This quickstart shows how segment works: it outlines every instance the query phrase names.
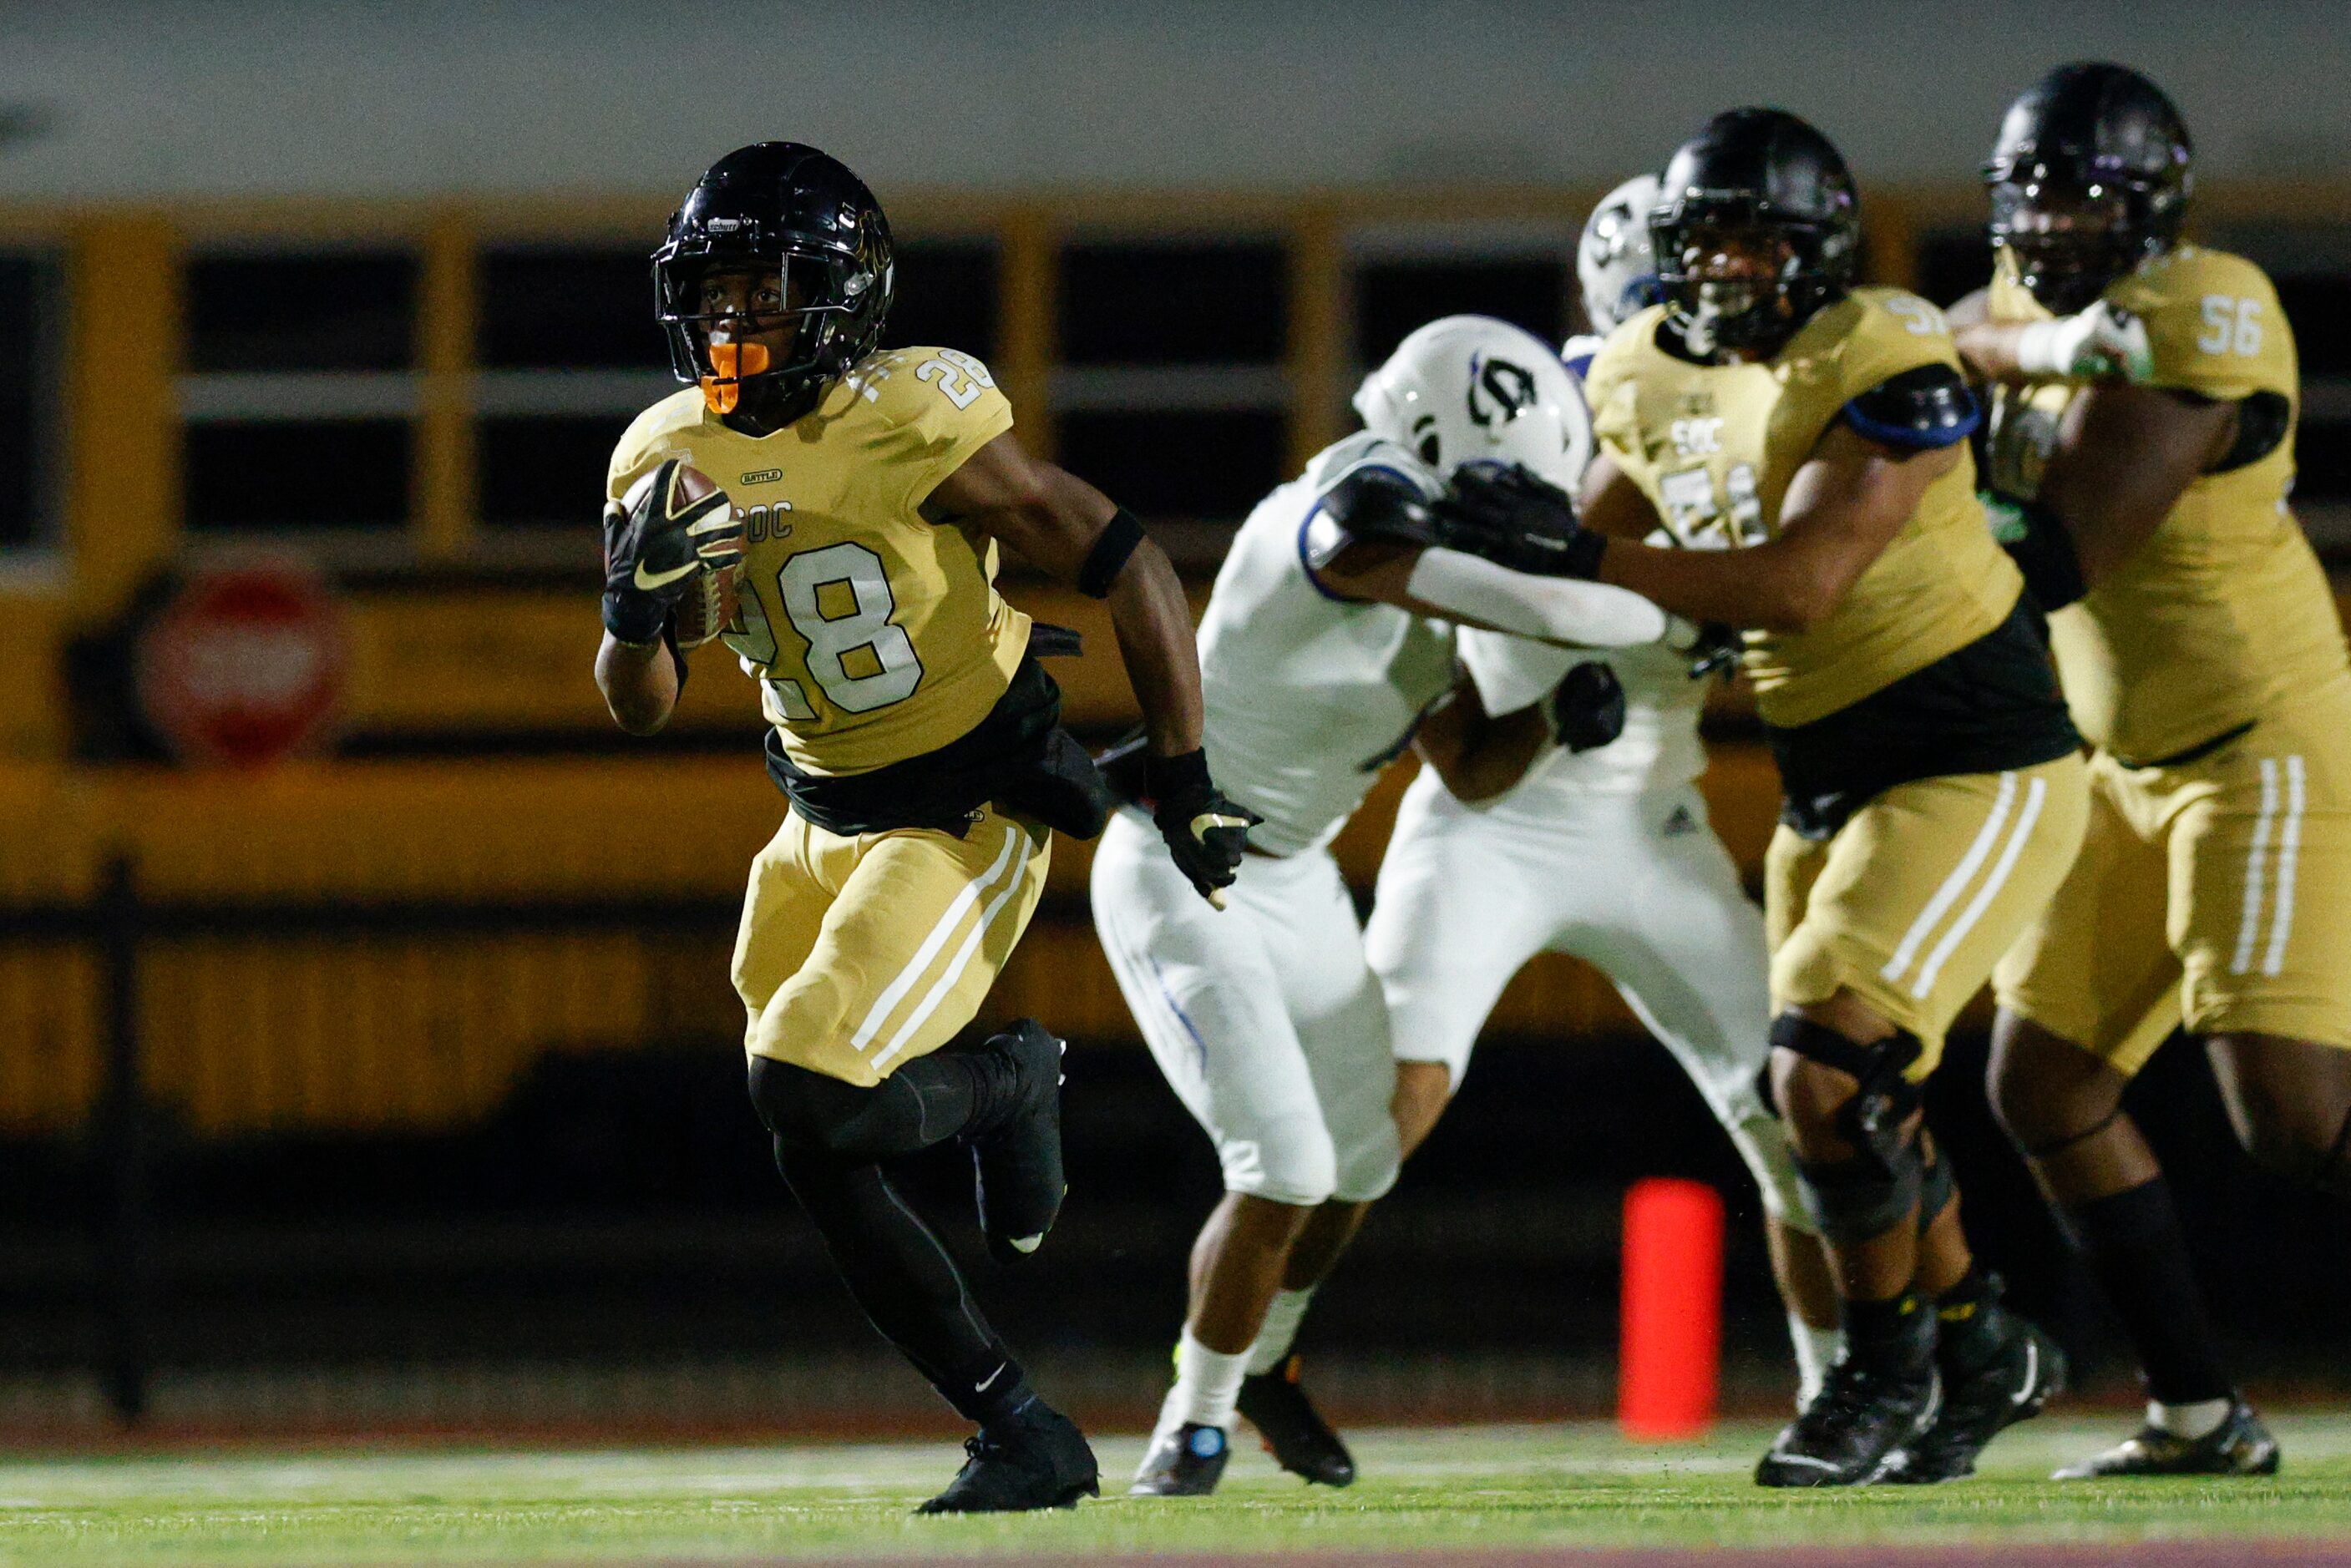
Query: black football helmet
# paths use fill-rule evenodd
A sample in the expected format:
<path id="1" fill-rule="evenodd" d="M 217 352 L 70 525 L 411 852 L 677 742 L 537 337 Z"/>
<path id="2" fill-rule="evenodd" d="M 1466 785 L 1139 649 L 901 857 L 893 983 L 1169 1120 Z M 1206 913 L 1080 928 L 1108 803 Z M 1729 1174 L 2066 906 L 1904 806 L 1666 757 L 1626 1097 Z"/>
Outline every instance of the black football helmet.
<path id="1" fill-rule="evenodd" d="M 812 407 L 826 387 L 876 348 L 893 289 L 893 247 L 886 217 L 870 189 L 842 163 L 812 147 L 794 142 L 763 142 L 737 149 L 709 167 L 669 221 L 665 241 L 651 258 L 658 318 L 668 337 L 674 371 L 681 381 L 700 383 L 714 411 L 731 412 L 746 388 L 766 380 L 781 392 L 780 417 L 788 422 Z M 708 272 L 748 266 L 774 267 L 779 277 L 781 308 L 754 317 L 703 310 L 702 284 Z M 722 352 L 715 362 L 708 333 L 715 323 L 730 318 L 757 332 L 789 321 L 796 327 L 790 346 L 781 357 Z"/>
<path id="2" fill-rule="evenodd" d="M 1750 107 L 1720 113 L 1675 152 L 1662 175 L 1658 203 L 1648 216 L 1660 287 L 1685 346 L 1701 357 L 1723 349 L 1768 354 L 1851 287 L 1859 255 L 1858 192 L 1842 157 L 1829 140 L 1802 119 L 1780 109 Z M 1718 244 L 1754 250 L 1761 267 L 1750 275 L 1734 275 L 1706 265 Z"/>
<path id="3" fill-rule="evenodd" d="M 2108 62 L 2059 66 L 2017 99 L 2004 116 L 1994 151 L 1982 171 L 1991 193 L 1990 239 L 2012 254 L 2021 279 L 2040 303 L 2062 316 L 2088 307 L 2112 283 L 2146 259 L 2170 248 L 2179 236 L 2192 184 L 2192 144 L 2178 109 L 2154 83 L 2133 70 Z"/>

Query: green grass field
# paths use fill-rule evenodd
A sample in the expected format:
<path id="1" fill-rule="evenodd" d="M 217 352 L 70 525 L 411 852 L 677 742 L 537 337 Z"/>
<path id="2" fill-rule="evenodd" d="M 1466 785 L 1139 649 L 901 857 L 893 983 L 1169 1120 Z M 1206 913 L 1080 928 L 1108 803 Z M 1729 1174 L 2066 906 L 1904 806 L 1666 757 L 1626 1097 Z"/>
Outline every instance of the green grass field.
<path id="1" fill-rule="evenodd" d="M 2115 1437 L 2123 1417 L 2033 1424 L 1996 1444 L 1981 1477 L 1932 1490 L 1759 1492 L 1747 1475 L 1766 1430 L 1740 1426 L 1701 1446 L 1635 1449 L 1596 1426 L 1390 1429 L 1358 1435 L 1364 1480 L 1346 1492 L 1304 1488 L 1249 1448 L 1214 1500 L 1146 1502 L 1114 1495 L 1068 1514 L 1009 1519 L 914 1520 L 907 1511 L 950 1475 L 961 1454 L 934 1443 L 507 1451 L 437 1449 L 374 1453 L 344 1449 L 214 1457 L 21 1458 L 0 1463 L 0 1563 L 67 1565 L 693 1563 L 786 1558 L 1001 1556 L 1113 1562 L 1142 1552 L 1287 1555 L 1584 1548 L 2145 1542 L 2240 1537 L 2329 1539 L 2351 1563 L 2351 1418 L 2282 1418 L 2288 1469 L 2276 1480 L 2060 1487 L 2042 1480 L 2053 1463 Z M 1106 1482 L 1121 1482 L 1139 1458 L 1139 1438 L 1102 1441 Z M 2127 1561 L 2128 1555 L 2088 1551 L 2068 1561 Z"/>

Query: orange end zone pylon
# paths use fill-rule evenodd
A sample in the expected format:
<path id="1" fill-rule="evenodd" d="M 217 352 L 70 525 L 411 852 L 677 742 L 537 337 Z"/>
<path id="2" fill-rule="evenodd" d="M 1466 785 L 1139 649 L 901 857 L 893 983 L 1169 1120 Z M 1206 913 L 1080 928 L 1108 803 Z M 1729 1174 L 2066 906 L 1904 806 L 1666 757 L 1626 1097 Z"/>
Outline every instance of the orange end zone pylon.
<path id="1" fill-rule="evenodd" d="M 1720 1354 L 1724 1221 L 1723 1200 L 1710 1186 L 1686 1179 L 1648 1179 L 1636 1183 L 1627 1195 L 1624 1216 L 1619 1419 L 1624 1435 L 1636 1440 L 1672 1440 L 1702 1437 L 1716 1416 Z"/>

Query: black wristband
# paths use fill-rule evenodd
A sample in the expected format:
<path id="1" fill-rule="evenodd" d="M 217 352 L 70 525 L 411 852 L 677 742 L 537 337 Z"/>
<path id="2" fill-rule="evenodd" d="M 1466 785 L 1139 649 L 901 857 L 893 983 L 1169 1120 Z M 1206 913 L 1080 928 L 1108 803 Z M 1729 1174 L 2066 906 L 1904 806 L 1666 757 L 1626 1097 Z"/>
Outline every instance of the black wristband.
<path id="1" fill-rule="evenodd" d="M 1186 790 L 1205 790 L 1212 786 L 1204 747 L 1172 757 L 1146 753 L 1144 772 L 1145 790 L 1155 803 L 1165 801 L 1173 795 Z"/>
<path id="2" fill-rule="evenodd" d="M 1565 553 L 1566 575 L 1587 581 L 1596 581 L 1609 539 L 1605 535 L 1579 527 L 1568 542 Z"/>
<path id="3" fill-rule="evenodd" d="M 668 607 L 649 596 L 608 587 L 601 600 L 601 618 L 605 629 L 622 642 L 641 648 L 662 639 L 672 623 Z"/>
<path id="4" fill-rule="evenodd" d="M 1081 592 L 1096 598 L 1105 597 L 1134 550 L 1144 539 L 1144 528 L 1131 512 L 1122 506 L 1116 511 L 1092 545 L 1080 571 L 1076 584 Z"/>

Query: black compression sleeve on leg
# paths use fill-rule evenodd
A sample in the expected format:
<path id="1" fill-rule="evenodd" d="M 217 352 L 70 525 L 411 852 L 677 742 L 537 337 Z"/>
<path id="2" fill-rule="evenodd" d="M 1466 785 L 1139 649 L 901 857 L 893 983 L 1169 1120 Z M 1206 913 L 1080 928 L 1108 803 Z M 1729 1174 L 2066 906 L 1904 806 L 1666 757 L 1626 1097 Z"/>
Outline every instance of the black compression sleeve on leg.
<path id="1" fill-rule="evenodd" d="M 906 1355 L 959 1414 L 982 1427 L 1008 1414 L 1034 1397 L 1019 1366 L 980 1313 L 955 1263 L 924 1220 L 904 1202 L 878 1167 L 796 1148 L 778 1139 L 778 1167 L 819 1230 L 848 1288 L 876 1330 Z"/>
<path id="2" fill-rule="evenodd" d="M 2166 1404 L 2188 1404 L 2231 1397 L 2231 1387 L 2189 1266 L 2187 1244 L 2165 1178 L 2160 1177 L 2112 1195 L 2062 1208 L 2060 1220 L 2096 1276 L 2108 1301 L 2124 1323 L 2143 1366 L 2149 1397 Z"/>
<path id="3" fill-rule="evenodd" d="M 872 1160 L 898 1158 L 987 1127 L 1012 1089 L 1000 1082 L 1006 1069 L 1000 1058 L 980 1052 L 939 1052 L 905 1064 L 877 1085 L 864 1088 L 799 1066 L 754 1055 L 749 1061 L 750 1095 L 771 1135 L 793 1146 L 842 1158 Z"/>

